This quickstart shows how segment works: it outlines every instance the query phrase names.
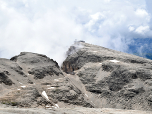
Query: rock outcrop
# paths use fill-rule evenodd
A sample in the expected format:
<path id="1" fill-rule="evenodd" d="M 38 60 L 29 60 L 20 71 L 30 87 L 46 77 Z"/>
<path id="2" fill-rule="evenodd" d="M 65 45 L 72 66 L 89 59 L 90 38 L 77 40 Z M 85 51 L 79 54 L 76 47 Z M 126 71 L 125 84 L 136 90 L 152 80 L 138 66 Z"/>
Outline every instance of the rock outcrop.
<path id="1" fill-rule="evenodd" d="M 133 55 L 128 54 L 121 52 L 116 51 L 102 47 L 85 43 L 83 42 L 77 42 L 77 45 L 82 47 L 77 50 L 73 50 L 75 51 L 75 53 L 69 54 L 65 61 L 63 63 L 62 67 L 63 71 L 70 74 L 74 71 L 75 77 L 79 77 L 80 81 L 84 84 L 86 92 L 90 92 L 93 97 L 92 98 L 96 107 L 116 108 L 127 109 L 148 110 L 152 110 L 152 61 L 150 60 Z M 69 51 L 72 51 L 73 47 L 72 46 L 72 50 L 70 47 Z"/>
<path id="2" fill-rule="evenodd" d="M 0 101 L 3 105 L 4 104 L 20 107 L 28 107 L 28 108 L 32 107 L 52 108 L 65 107 L 69 105 L 80 106 L 89 107 L 93 107 L 92 105 L 85 101 L 82 92 L 78 89 L 70 82 L 68 78 L 65 77 L 59 67 L 57 62 L 51 59 L 44 55 L 34 53 L 24 52 L 23 52 L 19 55 L 11 58 L 10 60 L 6 59 L 0 59 L 0 93 L 1 91 Z"/>
<path id="3" fill-rule="evenodd" d="M 131 110 L 124 113 L 133 113 L 150 114 L 152 110 L 152 60 L 142 58 L 137 56 L 124 53 L 98 46 L 85 43 L 84 41 L 80 41 L 71 46 L 67 52 L 67 57 L 63 63 L 61 69 L 60 68 L 57 62 L 44 55 L 34 53 L 26 52 L 22 52 L 18 55 L 13 57 L 9 60 L 10 59 L 0 59 L 0 102 L 0 106 L 5 107 L 0 109 L 0 114 L 2 111 L 8 113 L 14 112 L 19 113 L 23 112 L 27 113 L 28 111 L 21 108 L 29 108 L 30 112 L 28 113 L 41 113 L 39 112 L 59 114 L 64 113 L 71 113 L 75 114 L 79 113 L 84 112 L 88 114 L 101 113 L 108 113 L 115 114 L 119 111 L 124 112 L 124 110 L 119 109 L 127 109 Z M 146 110 L 144 111 L 130 111 L 132 110 Z M 118 110 L 112 109 L 106 109 L 109 108 L 115 108 Z M 38 109 L 39 111 L 35 110 Z"/>

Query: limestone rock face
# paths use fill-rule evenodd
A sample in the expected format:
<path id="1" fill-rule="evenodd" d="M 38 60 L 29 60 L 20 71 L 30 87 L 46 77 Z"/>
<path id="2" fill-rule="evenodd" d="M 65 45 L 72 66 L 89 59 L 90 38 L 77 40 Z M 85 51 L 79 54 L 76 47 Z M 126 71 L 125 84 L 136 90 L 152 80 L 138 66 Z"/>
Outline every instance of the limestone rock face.
<path id="1" fill-rule="evenodd" d="M 0 59 L 0 106 L 8 107 L 0 110 L 0 112 L 4 112 L 8 113 L 15 112 L 19 113 L 22 112 L 29 112 L 21 108 L 29 108 L 30 113 L 40 113 L 42 112 L 59 114 L 64 113 L 74 114 L 81 113 L 93 114 L 98 113 L 111 113 L 115 114 L 120 111 L 129 114 L 138 112 L 142 114 L 151 114 L 152 108 L 152 61 L 147 59 L 132 55 L 116 51 L 102 47 L 90 44 L 88 44 L 83 41 L 79 41 L 72 45 L 67 52 L 67 57 L 60 68 L 57 62 L 44 55 L 28 52 L 22 52 L 18 55 L 13 57 L 9 60 L 10 59 Z M 144 112 L 140 111 L 129 111 L 121 110 L 119 109 L 140 110 L 146 110 Z M 116 108 L 116 110 L 110 108 Z M 11 109 L 16 108 L 13 110 Z"/>
<path id="2" fill-rule="evenodd" d="M 66 78 L 60 69 L 57 62 L 51 59 L 44 55 L 34 53 L 26 52 L 22 52 L 17 56 L 13 56 L 10 60 L 6 59 L 0 59 L 0 91 L 1 93 L 0 98 L 0 102 L 3 104 L 15 106 L 20 107 L 24 107 L 33 108 L 37 107 L 46 108 L 52 108 L 65 107 L 71 105 L 89 107 L 93 107 L 93 106 L 84 100 L 84 96 L 81 91 L 74 86 L 67 77 Z"/>
<path id="3" fill-rule="evenodd" d="M 62 67 L 63 71 L 67 72 L 68 73 L 73 71 L 79 69 L 86 63 L 92 62 L 93 63 L 102 62 L 108 60 L 114 60 L 114 59 L 118 60 L 122 62 L 134 64 L 141 64 L 145 65 L 145 67 L 149 68 L 149 67 L 151 68 L 152 61 L 147 59 L 143 58 L 133 55 L 128 54 L 121 52 L 116 51 L 106 48 L 94 45 L 89 44 L 82 42 L 77 42 L 72 46 L 70 47 L 67 53 L 69 53 L 66 55 L 68 55 L 66 59 L 63 63 Z M 75 49 L 74 47 L 75 45 Z"/>
<path id="4" fill-rule="evenodd" d="M 80 79 L 81 83 L 85 86 L 85 90 L 88 94 L 90 93 L 92 101 L 94 101 L 95 107 L 116 108 L 127 109 L 148 110 L 152 110 L 152 104 L 151 100 L 152 92 L 152 61 L 150 60 L 133 55 L 128 54 L 116 51 L 102 47 L 85 43 L 83 42 L 76 42 L 78 43 L 73 46 L 75 46 L 82 47 L 77 50 L 75 50 L 74 49 L 75 53 L 69 54 L 64 62 L 63 61 L 62 67 L 63 71 L 67 73 L 71 73 L 74 72 L 74 76 Z M 73 47 L 72 46 L 72 50 L 70 47 L 69 51 L 72 51 Z"/>

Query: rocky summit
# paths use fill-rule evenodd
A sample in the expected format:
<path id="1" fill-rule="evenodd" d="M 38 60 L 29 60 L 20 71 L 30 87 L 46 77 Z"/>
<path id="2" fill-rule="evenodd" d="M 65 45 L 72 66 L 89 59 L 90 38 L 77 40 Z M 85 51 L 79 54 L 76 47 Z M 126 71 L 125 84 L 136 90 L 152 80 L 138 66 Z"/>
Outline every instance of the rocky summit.
<path id="1" fill-rule="evenodd" d="M 119 114 L 152 114 L 152 60 L 151 60 L 121 52 L 116 51 L 102 47 L 86 43 L 83 41 L 77 41 L 71 46 L 67 52 L 67 57 L 60 68 L 57 62 L 44 55 L 28 52 L 22 52 L 18 55 L 11 58 L 10 60 L 2 58 L 0 60 L 0 113 L 5 114 L 19 113 L 32 114 L 41 114 L 42 112 L 45 114 Z"/>

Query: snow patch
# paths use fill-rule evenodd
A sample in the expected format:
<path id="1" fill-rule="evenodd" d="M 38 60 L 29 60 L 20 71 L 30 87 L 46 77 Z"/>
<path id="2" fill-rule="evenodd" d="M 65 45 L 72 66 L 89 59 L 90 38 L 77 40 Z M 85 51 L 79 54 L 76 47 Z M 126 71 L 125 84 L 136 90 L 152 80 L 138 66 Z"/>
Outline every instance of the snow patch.
<path id="1" fill-rule="evenodd" d="M 16 89 L 19 90 L 21 89 Z"/>
<path id="2" fill-rule="evenodd" d="M 113 59 L 115 60 L 109 60 L 112 62 L 116 63 L 120 62 L 120 61 Z"/>
<path id="3" fill-rule="evenodd" d="M 21 82 L 18 83 L 23 84 Z"/>
<path id="4" fill-rule="evenodd" d="M 86 97 L 89 97 L 87 96 L 89 95 L 85 94 Z"/>
<path id="5" fill-rule="evenodd" d="M 45 91 L 43 91 L 42 94 L 47 100 L 49 100 L 47 95 Z"/>
<path id="6" fill-rule="evenodd" d="M 50 89 L 55 89 L 55 87 L 49 87 L 51 88 L 47 88 Z"/>
<path id="7" fill-rule="evenodd" d="M 46 108 L 49 108 L 51 106 L 46 105 Z"/>
<path id="8" fill-rule="evenodd" d="M 26 88 L 26 86 L 21 86 L 22 88 Z"/>
<path id="9" fill-rule="evenodd" d="M 98 51 L 92 51 L 96 53 Z"/>
<path id="10" fill-rule="evenodd" d="M 58 104 L 55 104 L 56 107 L 59 108 Z"/>
<path id="11" fill-rule="evenodd" d="M 54 81 L 60 81 L 58 79 L 54 79 Z"/>
<path id="12" fill-rule="evenodd" d="M 94 104 L 92 105 L 95 105 L 92 101 L 90 101 Z"/>
<path id="13" fill-rule="evenodd" d="M 55 106 L 53 106 L 51 107 L 57 109 L 57 107 Z"/>
<path id="14" fill-rule="evenodd" d="M 103 63 L 98 63 L 101 64 Z"/>
<path id="15" fill-rule="evenodd" d="M 51 85 L 46 85 L 49 86 Z"/>

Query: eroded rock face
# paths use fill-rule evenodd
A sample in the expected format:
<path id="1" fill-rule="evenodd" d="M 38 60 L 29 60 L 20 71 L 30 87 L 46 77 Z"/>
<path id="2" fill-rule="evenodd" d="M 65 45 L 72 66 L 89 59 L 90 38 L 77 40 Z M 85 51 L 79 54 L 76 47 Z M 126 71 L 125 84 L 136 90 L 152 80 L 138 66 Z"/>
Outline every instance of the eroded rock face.
<path id="1" fill-rule="evenodd" d="M 116 51 L 106 48 L 94 45 L 89 44 L 82 42 L 77 42 L 71 47 L 70 47 L 67 53 L 70 53 L 73 49 L 75 53 L 68 54 L 68 56 L 64 62 L 63 61 L 62 67 L 63 71 L 68 73 L 76 70 L 79 69 L 86 63 L 92 62 L 93 63 L 102 62 L 108 60 L 114 60 L 114 59 L 122 61 L 126 63 L 143 64 L 148 67 L 151 68 L 152 68 L 151 63 L 152 65 L 152 61 L 147 59 L 132 55 L 121 52 Z M 78 47 L 76 46 L 81 47 L 76 50 L 74 49 Z"/>
<path id="2" fill-rule="evenodd" d="M 132 109 L 141 110 L 152 110 L 152 61 L 147 59 L 112 50 L 98 46 L 93 45 L 82 42 L 75 42 L 76 44 L 70 47 L 69 51 L 67 52 L 67 56 L 66 60 L 62 63 L 62 71 L 59 67 L 56 61 L 53 60 L 44 55 L 34 53 L 24 52 L 21 53 L 17 56 L 11 58 L 10 60 L 6 59 L 0 59 L 0 102 L 3 104 L 15 106 L 19 107 L 34 108 L 49 108 L 58 107 L 62 108 L 67 107 L 71 108 L 78 107 L 101 108 L 105 107 L 106 108 Z"/>
<path id="3" fill-rule="evenodd" d="M 84 100 L 84 96 L 79 89 L 76 88 L 63 74 L 59 67 L 57 62 L 51 59 L 44 55 L 34 53 L 26 52 L 22 52 L 17 56 L 13 56 L 10 60 L 6 59 L 0 59 L 0 93 L 1 91 L 0 102 L 3 104 L 15 106 L 19 107 L 34 108 L 38 107 L 43 108 L 52 108 L 56 106 L 56 104 L 59 104 L 59 108 L 60 107 L 64 107 L 70 105 L 89 107 L 93 107 L 93 106 Z M 47 93 L 44 96 L 43 93 Z"/>
<path id="4" fill-rule="evenodd" d="M 93 45 L 82 42 L 79 42 L 79 45 L 82 45 L 81 48 L 74 53 L 68 56 L 64 62 L 63 63 L 62 67 L 63 71 L 67 73 L 74 72 L 76 73 L 75 76 L 78 76 L 83 84 L 85 85 L 85 88 L 87 92 L 91 92 L 94 96 L 98 96 L 98 100 L 102 102 L 101 103 L 97 102 L 94 102 L 96 106 L 101 107 L 117 108 L 128 109 L 149 110 L 152 110 L 152 104 L 151 100 L 152 92 L 152 86 L 151 82 L 152 78 L 152 61 L 147 59 L 124 53 L 112 50 L 98 46 Z M 71 51 L 71 47 L 69 50 Z M 96 98 L 93 99 L 96 100 Z"/>
<path id="5" fill-rule="evenodd" d="M 63 75 L 59 68 L 58 63 L 55 61 L 51 59 L 44 55 L 32 53 L 24 52 L 23 51 L 20 55 L 13 57 L 9 60 L 11 60 L 16 62 L 26 70 L 29 72 L 27 73 L 34 75 L 34 79 L 41 79 L 45 77 L 46 76 L 53 76 L 53 75 L 57 76 L 55 75 L 59 76 Z"/>

